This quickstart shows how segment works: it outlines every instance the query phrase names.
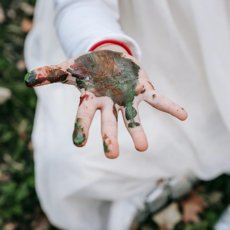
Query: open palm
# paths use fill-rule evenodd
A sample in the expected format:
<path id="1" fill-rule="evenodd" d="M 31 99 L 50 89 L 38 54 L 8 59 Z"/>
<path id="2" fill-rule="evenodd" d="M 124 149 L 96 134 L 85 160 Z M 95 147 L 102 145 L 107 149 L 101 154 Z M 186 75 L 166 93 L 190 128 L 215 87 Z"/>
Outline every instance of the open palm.
<path id="1" fill-rule="evenodd" d="M 26 86 L 33 87 L 58 82 L 74 85 L 80 90 L 81 94 L 73 136 L 73 141 L 76 146 L 84 146 L 87 140 L 91 122 L 97 109 L 101 109 L 102 119 L 102 132 L 103 144 L 105 153 L 108 158 L 115 158 L 119 155 L 119 150 L 117 138 L 117 114 L 121 109 L 125 124 L 134 142 L 136 149 L 140 151 L 146 150 L 148 146 L 146 137 L 139 118 L 138 109 L 138 105 L 141 101 L 145 101 L 157 109 L 168 113 L 176 117 L 181 120 L 187 119 L 187 114 L 184 109 L 166 98 L 158 94 L 149 80 L 145 72 L 140 67 L 132 56 L 125 54 L 108 50 L 102 50 L 85 54 L 75 59 L 71 59 L 58 65 L 41 67 L 29 72 L 25 77 Z"/>

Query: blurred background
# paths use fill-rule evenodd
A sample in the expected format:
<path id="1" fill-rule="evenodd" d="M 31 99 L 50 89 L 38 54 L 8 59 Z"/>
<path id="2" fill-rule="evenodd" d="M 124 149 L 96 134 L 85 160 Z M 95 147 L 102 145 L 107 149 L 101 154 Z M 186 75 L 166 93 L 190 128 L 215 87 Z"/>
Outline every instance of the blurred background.
<path id="1" fill-rule="evenodd" d="M 1 0 L 0 3 L 0 229 L 8 230 L 19 229 L 34 229 L 38 230 L 55 229 L 49 222 L 40 208 L 34 187 L 33 154 L 33 149 L 30 136 L 31 134 L 36 103 L 36 96 L 33 90 L 25 87 L 23 79 L 26 71 L 23 55 L 23 48 L 25 36 L 31 30 L 35 0 Z M 225 219 L 228 211 L 226 211 L 230 203 L 230 176 L 223 175 L 210 182 L 200 181 L 196 183 L 190 193 L 183 197 L 178 199 L 169 199 L 163 207 L 153 212 L 149 209 L 142 210 L 134 221 L 132 229 L 140 229 L 145 230 L 158 229 L 162 230 L 173 229 L 198 230 L 209 229 L 213 229 L 215 225 L 223 214 L 225 212 Z"/>

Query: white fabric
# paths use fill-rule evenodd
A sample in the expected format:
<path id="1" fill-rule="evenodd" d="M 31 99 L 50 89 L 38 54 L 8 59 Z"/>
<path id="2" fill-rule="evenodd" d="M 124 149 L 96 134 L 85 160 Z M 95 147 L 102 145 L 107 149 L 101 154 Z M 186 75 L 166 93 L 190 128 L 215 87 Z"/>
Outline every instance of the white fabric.
<path id="1" fill-rule="evenodd" d="M 139 56 L 141 52 L 132 46 L 138 47 L 134 40 L 127 36 L 123 33 L 118 22 L 119 17 L 118 10 L 118 6 L 117 1 L 88 0 L 54 0 L 55 4 L 56 13 L 55 22 L 57 33 L 60 39 L 62 45 L 67 55 L 72 57 L 84 52 L 90 48 L 94 44 L 99 41 L 103 39 L 117 39 L 126 42 L 134 51 Z"/>
<path id="2" fill-rule="evenodd" d="M 139 203 L 149 191 L 155 187 L 159 179 L 184 175 L 192 175 L 204 179 L 210 179 L 222 173 L 230 171 L 230 82 L 229 78 L 230 70 L 230 3 L 226 0 L 178 0 L 172 1 L 160 0 L 121 0 L 118 11 L 116 0 L 89 0 L 75 1 L 56 0 L 54 5 L 52 1 L 38 0 L 36 10 L 34 27 L 27 39 L 25 50 L 26 63 L 29 69 L 48 64 L 56 64 L 71 56 L 77 56 L 85 51 L 96 41 L 106 38 L 116 38 L 128 43 L 138 56 L 140 53 L 135 41 L 140 45 L 143 56 L 143 64 L 157 90 L 184 106 L 189 114 L 188 121 L 181 122 L 167 115 L 152 109 L 149 105 L 143 103 L 140 107 L 140 114 L 149 142 L 149 148 L 144 154 L 136 151 L 121 118 L 119 124 L 120 157 L 115 160 L 106 159 L 103 152 L 100 134 L 100 114 L 97 113 L 92 125 L 87 146 L 83 148 L 76 148 L 72 143 L 72 134 L 79 94 L 74 87 L 58 84 L 37 88 L 38 101 L 33 134 L 33 142 L 35 154 L 36 189 L 42 206 L 52 223 L 63 229 L 126 230 Z M 117 23 L 120 14 L 120 25 Z"/>

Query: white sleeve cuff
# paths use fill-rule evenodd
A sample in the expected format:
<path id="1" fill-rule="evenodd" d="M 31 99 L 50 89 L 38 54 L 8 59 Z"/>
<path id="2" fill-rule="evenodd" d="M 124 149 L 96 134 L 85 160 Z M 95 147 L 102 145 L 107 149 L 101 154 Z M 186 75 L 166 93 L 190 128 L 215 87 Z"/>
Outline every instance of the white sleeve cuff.
<path id="1" fill-rule="evenodd" d="M 122 33 L 123 34 L 119 33 L 121 34 L 110 34 L 107 36 L 105 36 L 97 38 L 92 39 L 92 41 L 88 46 L 85 51 L 87 51 L 95 44 L 101 41 L 109 39 L 112 39 L 120 41 L 126 44 L 130 49 L 132 53 L 135 58 L 140 59 L 141 57 L 141 51 L 139 46 L 135 40 L 128 36 Z"/>
<path id="2" fill-rule="evenodd" d="M 118 40 L 127 44 L 136 58 L 141 58 L 141 53 L 140 48 L 136 42 L 130 37 L 125 34 L 122 30 L 118 21 L 118 17 L 115 17 L 117 8 L 112 9 L 102 0 L 98 0 L 72 1 L 68 4 L 63 4 L 64 1 L 60 0 L 55 0 L 59 2 L 59 5 L 56 5 L 56 13 L 55 24 L 57 33 L 62 46 L 65 52 L 68 57 L 75 57 L 86 52 L 96 43 L 106 39 L 111 39 Z"/>

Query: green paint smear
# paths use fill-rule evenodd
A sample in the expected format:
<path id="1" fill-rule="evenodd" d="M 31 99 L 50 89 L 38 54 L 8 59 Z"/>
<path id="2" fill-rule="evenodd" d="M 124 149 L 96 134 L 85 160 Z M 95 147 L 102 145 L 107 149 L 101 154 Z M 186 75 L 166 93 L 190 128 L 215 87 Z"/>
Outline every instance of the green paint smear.
<path id="1" fill-rule="evenodd" d="M 36 77 L 35 79 L 36 73 L 35 71 L 31 71 L 27 73 L 24 78 L 25 84 L 28 86 L 33 86 L 36 82 Z"/>
<path id="2" fill-rule="evenodd" d="M 74 144 L 78 146 L 81 146 L 83 143 L 85 139 L 85 134 L 83 133 L 78 133 L 80 132 L 74 134 L 75 137 L 73 139 Z"/>
<path id="3" fill-rule="evenodd" d="M 135 122 L 130 122 L 128 125 L 129 128 L 134 128 L 141 125 L 139 124 L 141 123 Z"/>
<path id="4" fill-rule="evenodd" d="M 136 117 L 137 113 L 136 109 L 132 106 L 132 103 L 129 103 L 126 105 L 125 114 L 127 120 L 131 120 L 135 118 L 133 117 Z"/>
<path id="5" fill-rule="evenodd" d="M 108 146 L 104 140 L 103 142 L 103 148 L 105 153 L 106 153 L 110 151 L 108 147 Z"/>
<path id="6" fill-rule="evenodd" d="M 78 118 L 75 124 L 75 128 L 73 134 L 73 141 L 75 145 L 80 146 L 82 145 L 86 138 L 86 136 L 83 130 L 83 129 L 80 124 L 81 119 Z"/>
<path id="7" fill-rule="evenodd" d="M 122 54 L 117 52 L 106 50 L 98 51 L 83 55 L 76 59 L 74 63 L 67 71 L 71 73 L 76 79 L 76 83 L 78 88 L 87 90 L 93 93 L 98 97 L 103 96 L 107 96 L 111 98 L 115 104 L 125 107 L 126 119 L 134 122 L 134 118 L 136 117 L 137 113 L 136 109 L 133 106 L 133 101 L 135 96 L 137 96 L 135 91 L 136 87 L 139 83 L 138 78 L 140 67 L 136 64 L 130 59 L 122 57 Z"/>

